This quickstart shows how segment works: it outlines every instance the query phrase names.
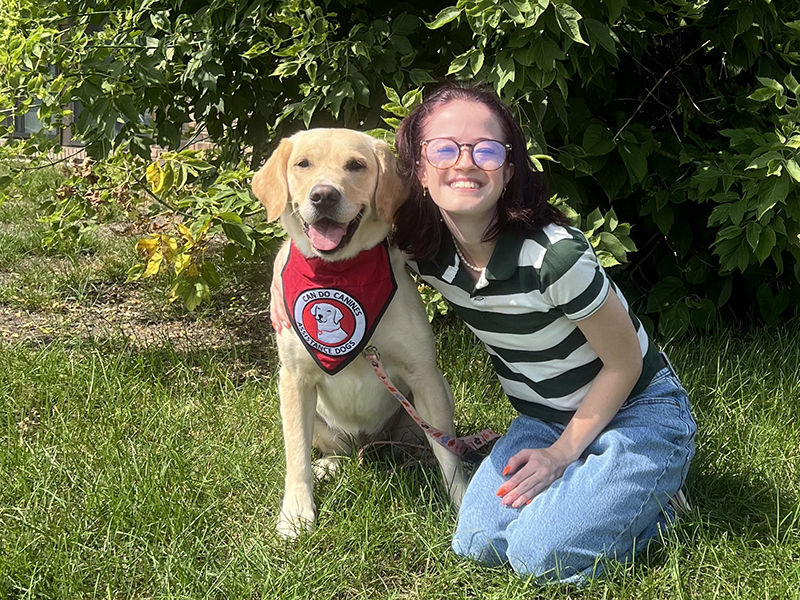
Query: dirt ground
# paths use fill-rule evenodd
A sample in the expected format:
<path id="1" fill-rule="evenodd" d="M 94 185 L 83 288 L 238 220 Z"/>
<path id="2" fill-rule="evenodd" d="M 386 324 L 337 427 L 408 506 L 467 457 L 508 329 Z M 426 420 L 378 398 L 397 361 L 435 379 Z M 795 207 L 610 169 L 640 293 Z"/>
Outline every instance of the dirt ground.
<path id="1" fill-rule="evenodd" d="M 274 341 L 266 302 L 233 310 L 212 310 L 206 313 L 195 314 L 151 306 L 140 299 L 135 286 L 117 285 L 107 289 L 89 306 L 76 302 L 64 302 L 55 304 L 47 310 L 31 310 L 0 303 L 0 347 L 5 343 L 20 343 L 36 346 L 44 346 L 57 339 L 76 339 L 94 342 L 121 342 L 138 349 L 168 346 L 178 352 L 237 350 L 251 364 L 259 363 L 259 372 L 275 360 Z"/>

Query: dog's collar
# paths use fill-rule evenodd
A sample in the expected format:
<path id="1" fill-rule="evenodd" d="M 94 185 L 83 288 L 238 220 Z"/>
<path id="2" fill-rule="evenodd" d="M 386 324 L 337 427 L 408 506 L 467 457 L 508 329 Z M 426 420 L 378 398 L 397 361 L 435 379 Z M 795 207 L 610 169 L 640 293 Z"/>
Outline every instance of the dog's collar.
<path id="1" fill-rule="evenodd" d="M 321 258 L 303 256 L 292 241 L 287 262 L 281 274 L 286 308 L 292 327 L 320 368 L 333 375 L 345 368 L 366 346 L 395 293 L 397 288 L 387 247 L 382 243 L 350 259 L 332 262 Z M 323 322 L 326 326 L 318 328 L 317 324 Z"/>

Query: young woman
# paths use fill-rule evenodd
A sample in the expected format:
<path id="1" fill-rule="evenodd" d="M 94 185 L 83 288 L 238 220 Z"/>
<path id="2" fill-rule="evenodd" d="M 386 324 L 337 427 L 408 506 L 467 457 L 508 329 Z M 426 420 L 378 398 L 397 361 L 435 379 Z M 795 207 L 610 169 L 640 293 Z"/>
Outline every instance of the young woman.
<path id="1" fill-rule="evenodd" d="M 600 265 L 587 239 L 548 204 L 542 174 L 533 171 L 527 155 L 525 138 L 510 109 L 495 94 L 480 87 L 448 84 L 430 95 L 403 121 L 397 135 L 397 149 L 401 164 L 412 183 L 412 195 L 396 215 L 395 243 L 410 257 L 409 266 L 443 295 L 487 348 L 504 390 L 519 414 L 476 471 L 463 500 L 452 545 L 456 553 L 488 565 L 509 564 L 515 572 L 540 582 L 582 582 L 601 573 L 608 558 L 625 562 L 657 536 L 676 516 L 670 501 L 681 490 L 693 454 L 696 428 L 684 388 Z"/>

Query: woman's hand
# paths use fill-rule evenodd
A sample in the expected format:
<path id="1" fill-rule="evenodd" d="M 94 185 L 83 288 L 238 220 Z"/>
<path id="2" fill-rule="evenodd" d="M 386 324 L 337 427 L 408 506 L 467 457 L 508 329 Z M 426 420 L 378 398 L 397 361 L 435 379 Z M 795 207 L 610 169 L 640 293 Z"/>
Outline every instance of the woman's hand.
<path id="1" fill-rule="evenodd" d="M 288 252 L 289 246 L 287 244 L 280 250 L 275 259 L 273 269 L 273 275 L 270 287 L 270 317 L 273 329 L 279 334 L 284 328 L 291 328 L 285 306 L 281 273 L 288 259 Z"/>
<path id="2" fill-rule="evenodd" d="M 537 495 L 546 489 L 556 480 L 561 477 L 569 464 L 569 460 L 557 448 L 548 448 L 523 450 L 512 456 L 504 470 L 503 475 L 514 474 L 497 490 L 497 495 L 501 497 L 503 505 L 518 508 L 529 503 Z"/>

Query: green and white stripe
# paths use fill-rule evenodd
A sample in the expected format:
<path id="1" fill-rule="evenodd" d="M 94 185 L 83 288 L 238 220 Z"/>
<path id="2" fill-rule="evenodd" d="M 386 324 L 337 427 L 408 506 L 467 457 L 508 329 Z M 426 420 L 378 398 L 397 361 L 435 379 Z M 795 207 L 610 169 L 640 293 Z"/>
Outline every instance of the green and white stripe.
<path id="1" fill-rule="evenodd" d="M 521 403 L 533 403 L 561 411 L 573 411 L 578 407 L 602 364 L 575 323 L 588 317 L 602 306 L 610 293 L 615 293 L 627 309 L 628 303 L 600 265 L 590 244 L 581 231 L 558 225 L 550 225 L 525 240 L 506 234 L 501 236 L 485 273 L 475 286 L 459 263 L 452 241 L 447 236 L 435 258 L 412 266 L 427 283 L 438 289 L 487 348 L 504 390 L 518 408 Z M 647 335 L 638 319 L 631 314 L 643 356 L 654 353 Z M 652 378 L 652 372 L 642 377 Z"/>

